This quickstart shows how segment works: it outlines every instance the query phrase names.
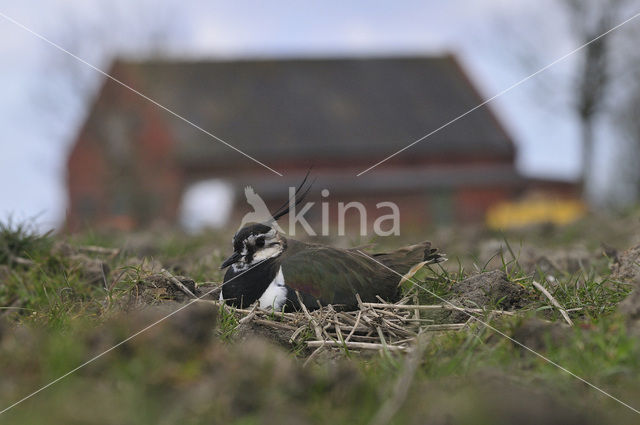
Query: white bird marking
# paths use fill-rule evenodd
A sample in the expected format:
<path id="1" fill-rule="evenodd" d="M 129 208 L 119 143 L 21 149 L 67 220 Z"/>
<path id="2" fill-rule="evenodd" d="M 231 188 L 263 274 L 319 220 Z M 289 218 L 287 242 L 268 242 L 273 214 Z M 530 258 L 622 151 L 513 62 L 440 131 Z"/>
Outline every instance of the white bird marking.
<path id="1" fill-rule="evenodd" d="M 285 285 L 284 277 L 282 271 L 282 267 L 280 267 L 276 276 L 259 299 L 259 304 L 260 308 L 265 309 L 281 310 L 287 299 L 287 289 Z"/>
<path id="2" fill-rule="evenodd" d="M 254 264 L 268 259 L 277 257 L 282 253 L 284 249 L 281 245 L 275 245 L 277 246 L 267 247 L 259 250 L 254 254 L 253 259 L 250 265 L 254 265 Z"/>

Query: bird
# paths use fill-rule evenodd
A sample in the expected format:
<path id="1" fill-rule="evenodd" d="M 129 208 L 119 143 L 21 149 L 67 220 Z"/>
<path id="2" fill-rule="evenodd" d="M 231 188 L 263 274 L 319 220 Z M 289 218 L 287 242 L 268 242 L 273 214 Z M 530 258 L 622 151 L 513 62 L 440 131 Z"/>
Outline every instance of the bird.
<path id="1" fill-rule="evenodd" d="M 248 307 L 257 302 L 261 309 L 277 311 L 300 311 L 301 303 L 310 311 L 330 304 L 345 311 L 358 309 L 358 294 L 362 302 L 379 302 L 378 297 L 391 302 L 398 300 L 400 296 L 400 277 L 422 265 L 438 263 L 447 259 L 427 241 L 388 252 L 364 255 L 357 249 L 344 249 L 313 243 L 299 241 L 285 236 L 271 224 L 288 213 L 290 204 L 299 205 L 312 186 L 302 193 L 301 189 L 307 180 L 308 174 L 296 191 L 293 200 L 280 207 L 268 222 L 246 224 L 232 238 L 233 252 L 222 264 L 220 268 L 226 269 L 219 297 L 221 301 L 236 307 Z"/>

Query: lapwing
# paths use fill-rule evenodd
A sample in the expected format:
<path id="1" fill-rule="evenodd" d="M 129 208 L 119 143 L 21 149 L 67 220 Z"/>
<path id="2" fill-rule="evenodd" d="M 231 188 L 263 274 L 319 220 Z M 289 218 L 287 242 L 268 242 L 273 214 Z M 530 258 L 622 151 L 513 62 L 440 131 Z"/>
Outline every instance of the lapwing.
<path id="1" fill-rule="evenodd" d="M 239 230 L 232 239 L 234 253 L 221 264 L 221 269 L 227 268 L 220 294 L 220 300 L 237 307 L 246 307 L 258 302 L 260 308 L 281 311 L 294 311 L 300 309 L 298 293 L 305 306 L 310 310 L 331 304 L 345 310 L 358 309 L 357 293 L 364 302 L 378 302 L 378 296 L 387 301 L 395 301 L 400 297 L 399 285 L 401 277 L 417 266 L 445 261 L 445 257 L 437 252 L 428 241 L 385 253 L 370 254 L 373 260 L 354 249 L 343 249 L 312 243 L 301 242 L 284 236 L 270 224 L 288 213 L 290 203 L 298 205 L 308 192 L 311 186 L 302 194 L 300 190 L 306 182 L 306 177 L 295 193 L 295 199 L 282 206 L 272 217 L 272 222 L 249 224 Z"/>

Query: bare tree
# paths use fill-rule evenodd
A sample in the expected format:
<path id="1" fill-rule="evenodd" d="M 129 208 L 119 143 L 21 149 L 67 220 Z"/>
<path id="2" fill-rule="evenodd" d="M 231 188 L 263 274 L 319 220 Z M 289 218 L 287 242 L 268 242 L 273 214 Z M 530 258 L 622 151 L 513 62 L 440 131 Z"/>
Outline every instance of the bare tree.
<path id="1" fill-rule="evenodd" d="M 58 156 L 53 160 L 48 156 L 46 163 L 58 185 L 62 186 L 65 166 L 64 158 L 90 108 L 90 104 L 100 86 L 106 81 L 105 77 L 82 61 L 108 72 L 112 61 L 119 56 L 143 60 L 163 55 L 175 50 L 176 45 L 184 38 L 186 7 L 177 0 L 158 2 L 151 0 L 82 0 L 74 1 L 64 0 L 56 2 L 58 7 L 49 9 L 53 12 L 45 22 L 47 27 L 37 29 L 46 38 L 61 48 L 57 49 L 44 43 L 40 45 L 39 68 L 40 78 L 36 79 L 28 96 L 38 118 L 35 127 L 44 143 L 58 147 L 49 151 Z M 132 188 L 122 184 L 120 196 L 133 199 L 137 202 L 144 197 L 132 192 Z M 132 167 L 123 162 L 120 166 L 122 174 L 132 172 Z"/>
<path id="2" fill-rule="evenodd" d="M 159 3 L 149 0 L 131 2 L 124 0 L 82 2 L 80 7 L 71 3 L 60 11 L 57 19 L 52 19 L 52 25 L 46 33 L 51 40 L 67 51 L 107 72 L 111 62 L 118 56 L 147 58 L 161 56 L 171 50 L 172 42 L 179 36 L 182 23 L 180 3 L 176 0 Z M 59 50 L 47 46 L 41 57 L 42 84 L 32 95 L 33 101 L 43 112 L 43 118 L 51 124 L 44 131 L 62 134 L 63 140 L 73 136 L 68 130 L 76 131 L 68 121 L 81 118 L 96 89 L 104 77 L 76 58 Z"/>
<path id="3" fill-rule="evenodd" d="M 578 41 L 583 44 L 589 43 L 583 51 L 581 61 L 576 74 L 574 103 L 573 107 L 580 124 L 582 143 L 582 191 L 585 198 L 589 198 L 588 187 L 593 178 L 593 163 L 596 120 L 607 104 L 606 99 L 608 93 L 611 69 L 611 37 L 605 36 L 592 41 L 607 31 L 611 29 L 623 9 L 625 0 L 599 0 L 595 1 L 577 0 L 563 0 L 563 4 L 568 13 L 572 27 Z"/>
<path id="4" fill-rule="evenodd" d="M 611 114 L 615 109 L 615 103 L 620 97 L 621 79 L 628 80 L 624 75 L 630 61 L 627 27 L 599 37 L 636 12 L 632 0 L 554 0 L 556 8 L 543 10 L 538 17 L 540 21 L 553 19 L 553 22 L 565 27 L 564 33 L 570 37 L 574 46 L 587 45 L 576 54 L 577 60 L 571 71 L 565 72 L 559 67 L 545 74 L 544 78 L 537 79 L 529 94 L 535 102 L 555 114 L 569 111 L 575 118 L 580 130 L 581 154 L 581 188 L 584 198 L 591 201 L 603 201 L 602 196 L 594 196 L 592 189 L 596 180 L 594 176 L 600 172 L 595 164 L 594 153 L 602 118 Z M 506 37 L 511 48 L 511 61 L 528 72 L 540 68 L 548 63 L 546 47 L 551 41 L 547 36 L 525 30 L 503 20 L 502 26 L 510 37 Z M 559 93 L 568 93 L 569 97 L 558 96 Z M 606 143 L 616 143 L 613 139 Z"/>
<path id="5" fill-rule="evenodd" d="M 621 177 L 621 183 L 626 186 L 625 200 L 628 202 L 637 202 L 640 198 L 640 86 L 640 57 L 636 57 L 636 62 L 632 68 L 634 71 L 626 86 L 627 94 L 616 106 L 613 112 L 613 124 L 618 131 L 622 138 L 624 145 L 619 153 L 620 165 L 618 171 Z"/>

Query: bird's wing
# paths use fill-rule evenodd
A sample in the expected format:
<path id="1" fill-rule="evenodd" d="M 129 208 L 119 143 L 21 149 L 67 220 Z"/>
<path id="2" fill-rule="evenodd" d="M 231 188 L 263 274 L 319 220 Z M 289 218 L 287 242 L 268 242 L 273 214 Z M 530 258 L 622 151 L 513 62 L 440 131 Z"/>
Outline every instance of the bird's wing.
<path id="1" fill-rule="evenodd" d="M 304 244 L 298 242 L 299 246 L 287 248 L 288 254 L 281 259 L 285 282 L 289 287 L 302 293 L 313 296 L 323 304 L 334 304 L 354 306 L 356 293 L 360 294 L 363 300 L 375 300 L 376 295 L 389 299 L 396 297 L 398 278 L 394 274 L 378 264 L 355 252 L 318 245 Z"/>

